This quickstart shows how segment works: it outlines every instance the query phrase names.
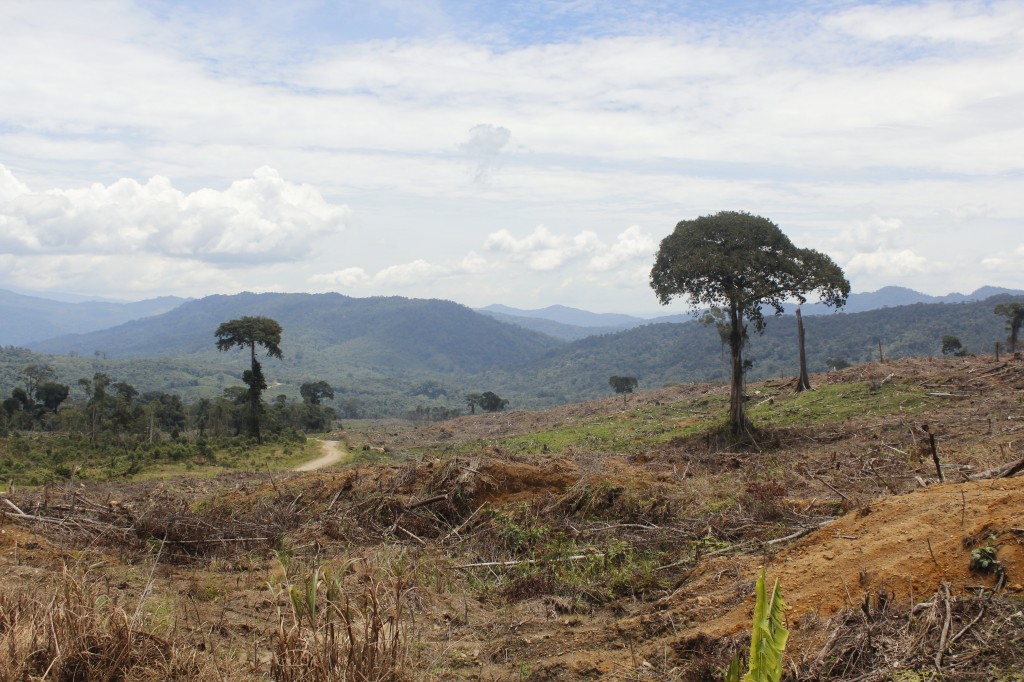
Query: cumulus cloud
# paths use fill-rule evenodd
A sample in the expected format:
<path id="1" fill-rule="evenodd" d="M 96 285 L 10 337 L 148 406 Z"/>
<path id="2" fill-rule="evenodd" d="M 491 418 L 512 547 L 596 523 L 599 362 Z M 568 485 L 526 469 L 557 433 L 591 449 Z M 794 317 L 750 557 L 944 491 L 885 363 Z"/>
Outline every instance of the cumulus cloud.
<path id="1" fill-rule="evenodd" d="M 432 263 L 420 258 L 404 264 L 388 266 L 371 275 L 362 267 L 351 267 L 332 272 L 313 275 L 308 278 L 308 282 L 313 285 L 349 289 L 376 287 L 390 287 L 407 288 L 419 285 L 424 285 L 441 279 L 480 274 L 491 269 L 491 264 L 474 252 L 470 252 L 458 263 L 442 264 Z"/>
<path id="2" fill-rule="evenodd" d="M 583 231 L 573 236 L 556 234 L 541 224 L 532 233 L 521 238 L 514 237 L 508 230 L 501 230 L 489 235 L 484 246 L 489 251 L 506 254 L 511 261 L 524 264 L 528 269 L 536 271 L 548 271 L 555 270 L 581 258 L 588 257 L 587 270 L 597 272 L 606 272 L 641 258 L 652 258 L 657 242 L 637 225 L 631 226 L 617 236 L 615 242 L 609 246 L 592 231 Z"/>
<path id="3" fill-rule="evenodd" d="M 334 286 L 349 289 L 361 287 L 371 282 L 372 278 L 362 267 L 349 267 L 329 273 L 316 274 L 309 277 L 308 280 L 311 284 L 318 285 Z"/>
<path id="4" fill-rule="evenodd" d="M 309 253 L 316 239 L 342 231 L 351 216 L 347 206 L 328 203 L 313 186 L 287 182 L 275 169 L 264 167 L 257 169 L 251 178 L 234 181 L 226 190 L 202 189 L 188 194 L 174 188 L 168 178 L 157 175 L 143 184 L 125 178 L 106 186 L 97 183 L 85 188 L 31 191 L 0 165 L 0 248 L 15 254 L 88 254 L 111 255 L 151 254 L 197 261 L 245 264 L 296 261 Z"/>
<path id="5" fill-rule="evenodd" d="M 493 273 L 517 265 L 539 274 L 561 272 L 561 286 L 566 287 L 578 282 L 616 286 L 643 284 L 656 246 L 655 240 L 635 224 L 622 232 L 610 244 L 602 241 L 595 232 L 584 231 L 574 235 L 557 234 L 541 224 L 531 233 L 518 238 L 506 229 L 493 233 L 486 238 L 484 248 L 493 256 L 487 259 L 473 250 L 457 262 L 431 262 L 423 258 L 384 267 L 372 274 L 361 267 L 350 267 L 307 277 L 308 284 L 324 288 L 383 290 L 423 286 L 442 280 L 460 280 L 480 285 Z"/>
<path id="6" fill-rule="evenodd" d="M 982 259 L 982 265 L 987 271 L 1000 274 L 1008 275 L 1019 271 L 1021 259 L 1024 258 L 1024 242 L 1015 248 L 1012 252 L 1003 251 Z"/>
<path id="7" fill-rule="evenodd" d="M 844 230 L 828 243 L 828 250 L 838 260 L 852 262 L 856 257 L 899 251 L 897 245 L 905 223 L 899 218 L 873 215 L 869 219 L 857 222 Z M 863 263 L 871 262 L 871 258 L 861 258 L 856 262 Z"/>
<path id="8" fill-rule="evenodd" d="M 280 280 L 298 287 L 317 272 L 345 287 L 371 287 L 378 276 L 400 281 L 445 276 L 448 260 L 476 247 L 498 266 L 518 267 L 517 290 L 551 292 L 555 275 L 612 282 L 655 250 L 599 230 L 598 224 L 670 226 L 678 218 L 742 205 L 806 225 L 811 244 L 824 246 L 826 229 L 853 226 L 828 252 L 839 262 L 867 268 L 919 257 L 959 259 L 943 276 L 962 278 L 1020 223 L 1019 178 L 1024 149 L 1019 113 L 1023 103 L 1024 7 L 1018 0 L 925 0 L 909 3 L 825 3 L 736 14 L 729 9 L 695 13 L 688 3 L 662 3 L 648 12 L 627 11 L 631 23 L 573 24 L 573 31 L 500 37 L 517 9 L 492 24 L 494 13 L 435 10 L 473 20 L 474 30 L 393 31 L 393 22 L 367 31 L 348 15 L 345 34 L 306 30 L 292 9 L 274 9 L 291 20 L 260 23 L 209 3 L 155 16 L 147 3 L 68 3 L 56 15 L 46 3 L 0 3 L 1 102 L 0 160 L 19 171 L 20 181 L 0 166 L 0 254 L 124 254 L 142 263 L 145 254 L 200 264 L 252 265 L 245 287 L 264 282 L 267 262 L 296 263 Z M 280 169 L 301 168 L 304 178 L 332 196 L 345 196 L 374 222 L 345 235 L 345 263 L 320 248 L 348 217 L 321 216 L 300 200 L 283 202 L 299 216 L 276 215 L 259 187 L 231 196 L 231 182 L 266 162 Z M 102 174 L 102 178 L 170 176 L 178 188 L 217 178 L 216 193 L 183 192 L 161 177 L 70 191 L 32 191 Z M 513 225 L 558 224 L 548 235 L 498 234 L 484 250 L 478 229 L 500 212 Z M 467 188 L 467 176 L 483 184 L 514 148 L 516 162 L 503 164 L 500 187 Z M 483 278 L 450 282 L 453 297 L 479 295 Z M 567 17 L 583 10 L 605 18 L 609 3 L 570 3 Z M 974 240 L 962 240 L 955 230 L 967 220 Z M 886 217 L 855 226 L 854 221 L 873 212 Z M 1006 269 L 1010 285 L 1021 282 L 1019 270 Z M 411 215 L 431 229 L 409 230 Z M 650 296 L 641 281 L 635 306 Z"/>
<path id="9" fill-rule="evenodd" d="M 483 182 L 501 152 L 509 143 L 511 136 L 511 131 L 507 128 L 490 124 L 479 124 L 470 129 L 469 139 L 460 145 L 459 149 L 475 161 L 474 181 Z"/>
<path id="10" fill-rule="evenodd" d="M 843 266 L 849 275 L 864 275 L 876 277 L 899 277 L 924 272 L 929 262 L 927 258 L 902 245 L 904 221 L 898 218 L 875 215 L 865 221 L 860 221 L 833 240 L 829 250 Z M 934 268 L 938 263 L 930 263 Z"/>
<path id="11" fill-rule="evenodd" d="M 652 258 L 657 248 L 657 242 L 654 238 L 647 234 L 638 225 L 633 225 L 617 236 L 615 243 L 591 259 L 588 266 L 588 270 L 596 272 L 609 272 L 628 262 L 643 258 Z"/>
<path id="12" fill-rule="evenodd" d="M 914 273 L 924 272 L 928 260 L 907 249 L 895 251 L 887 251 L 881 250 L 870 253 L 861 253 L 856 255 L 847 262 L 845 268 L 850 274 L 863 274 L 877 276 L 896 277 Z"/>
<path id="13" fill-rule="evenodd" d="M 594 251 L 600 247 L 600 241 L 597 235 L 590 231 L 584 231 L 574 236 L 553 234 L 547 227 L 540 225 L 530 234 L 522 238 L 516 238 L 507 230 L 501 230 L 488 236 L 484 248 L 490 251 L 508 254 L 511 260 L 524 263 L 530 270 L 543 271 L 553 270 L 580 256 Z"/>

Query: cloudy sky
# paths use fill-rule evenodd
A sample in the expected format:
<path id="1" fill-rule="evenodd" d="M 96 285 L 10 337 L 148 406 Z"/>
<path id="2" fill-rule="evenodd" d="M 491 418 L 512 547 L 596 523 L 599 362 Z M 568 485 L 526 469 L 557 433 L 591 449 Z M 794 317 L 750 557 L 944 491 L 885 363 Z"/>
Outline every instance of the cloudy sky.
<path id="1" fill-rule="evenodd" d="M 243 291 L 301 291 L 446 298 L 477 307 L 495 302 L 529 309 L 558 303 L 592 310 L 652 314 L 681 311 L 681 302 L 661 309 L 646 281 L 657 245 L 678 221 L 724 210 L 745 210 L 774 219 L 797 245 L 823 250 L 843 266 L 856 292 L 896 283 L 938 295 L 993 284 L 1024 289 L 1024 2 L 935 2 L 495 0 L 102 1 L 3 0 L 0 14 L 0 288 L 136 299 L 166 294 L 192 296 Z"/>

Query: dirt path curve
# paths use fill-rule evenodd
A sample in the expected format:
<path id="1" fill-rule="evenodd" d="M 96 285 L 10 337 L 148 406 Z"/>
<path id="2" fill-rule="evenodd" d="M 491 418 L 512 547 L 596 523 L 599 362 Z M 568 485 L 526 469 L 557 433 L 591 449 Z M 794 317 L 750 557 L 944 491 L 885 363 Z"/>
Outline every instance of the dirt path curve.
<path id="1" fill-rule="evenodd" d="M 350 455 L 340 442 L 329 440 L 320 440 L 322 447 L 323 455 L 313 460 L 309 461 L 294 468 L 293 471 L 300 472 L 306 472 L 321 469 L 337 463 L 347 458 Z"/>

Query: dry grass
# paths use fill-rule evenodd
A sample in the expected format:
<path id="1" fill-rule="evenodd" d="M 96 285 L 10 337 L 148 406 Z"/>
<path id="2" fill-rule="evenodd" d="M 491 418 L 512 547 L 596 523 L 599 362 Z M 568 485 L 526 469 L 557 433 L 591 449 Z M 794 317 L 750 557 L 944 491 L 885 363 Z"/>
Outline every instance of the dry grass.
<path id="1" fill-rule="evenodd" d="M 39 679 L 66 680 L 180 680 L 213 679 L 220 676 L 208 660 L 183 641 L 158 636 L 142 626 L 137 614 L 132 615 L 96 589 L 86 579 L 65 567 L 52 596 L 43 600 L 22 594 L 16 597 L 0 593 L 0 682 L 10 682 Z"/>
<path id="2" fill-rule="evenodd" d="M 0 596 L 0 679 L 245 679 L 369 681 L 439 680 L 718 680 L 731 652 L 745 646 L 736 628 L 708 630 L 705 623 L 744 606 L 747 567 L 774 558 L 795 541 L 788 540 L 850 510 L 876 518 L 885 498 L 923 487 L 934 498 L 932 456 L 920 456 L 923 422 L 937 434 L 947 482 L 1018 459 L 1024 365 L 971 361 L 908 361 L 855 368 L 819 379 L 822 389 L 794 399 L 788 385 L 761 383 L 759 416 L 766 425 L 756 446 L 739 447 L 697 434 L 674 435 L 709 387 L 679 387 L 633 397 L 627 411 L 618 398 L 542 412 L 487 415 L 402 430 L 391 424 L 378 436 L 393 450 L 415 448 L 416 457 L 366 462 L 312 474 L 258 474 L 18 490 L 5 496 L 0 532 L 0 564 L 8 596 Z M 853 596 L 798 625 L 786 679 L 930 679 L 943 628 L 949 641 L 941 679 L 1015 679 L 1009 672 L 1024 667 L 1018 547 L 1024 545 L 1017 516 L 997 526 L 1007 567 L 1006 595 L 974 599 L 964 590 L 976 580 L 949 578 L 967 565 L 969 548 L 945 556 L 932 541 L 952 594 L 908 612 L 937 582 L 882 609 L 836 615 L 836 610 L 857 604 L 857 573 L 845 575 Z M 961 526 L 995 516 L 968 486 L 950 496 L 948 517 Z M 538 429 L 576 439 L 561 451 L 513 447 Z M 865 546 L 871 534 L 825 528 L 814 543 Z M 857 400 L 864 410 L 835 416 L 834 405 L 854 402 L 840 383 L 878 384 Z M 914 410 L 878 411 L 876 397 L 916 395 Z M 88 578 L 58 569 L 64 559 L 91 566 Z M 827 577 L 822 573 L 781 585 L 784 592 Z M 52 591 L 30 591 L 56 567 Z M 603 439 L 587 439 L 599 427 L 610 431 Z M 593 428 L 574 436 L 580 419 Z M 907 552 L 892 540 L 892 555 Z"/>
<path id="3" fill-rule="evenodd" d="M 354 560 L 333 573 L 318 568 L 304 578 L 285 584 L 276 595 L 280 605 L 277 631 L 271 636 L 271 677 L 280 682 L 327 681 L 334 682 L 400 682 L 410 678 L 404 670 L 408 655 L 406 601 L 410 588 L 405 580 L 378 567 L 373 570 L 365 560 Z"/>

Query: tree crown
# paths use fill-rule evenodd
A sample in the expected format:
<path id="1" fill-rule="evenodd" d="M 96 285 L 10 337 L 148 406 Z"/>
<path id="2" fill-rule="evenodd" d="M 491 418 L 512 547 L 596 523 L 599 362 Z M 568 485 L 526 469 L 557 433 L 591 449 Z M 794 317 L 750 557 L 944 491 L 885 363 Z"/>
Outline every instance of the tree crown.
<path id="1" fill-rule="evenodd" d="M 1021 324 L 1021 321 L 1024 321 L 1024 303 L 1018 302 L 1010 302 L 996 305 L 993 312 L 998 315 L 1007 317 L 1007 324 Z"/>
<path id="2" fill-rule="evenodd" d="M 638 385 L 638 381 L 635 377 L 625 376 L 616 376 L 618 375 L 609 377 L 609 384 L 614 391 L 619 394 L 626 393 L 632 393 Z"/>
<path id="3" fill-rule="evenodd" d="M 717 214 L 681 221 L 672 233 L 661 242 L 650 277 L 650 283 L 661 303 L 666 304 L 674 297 L 687 297 L 693 304 L 733 308 L 753 323 L 759 332 L 764 328 L 762 306 L 771 306 L 779 314 L 785 301 L 792 299 L 804 304 L 807 293 L 818 292 L 824 304 L 839 307 L 845 304 L 850 287 L 839 266 L 826 255 L 814 250 L 797 248 L 775 224 L 768 219 L 742 212 L 724 211 Z"/>
<path id="4" fill-rule="evenodd" d="M 253 351 L 258 344 L 266 349 L 267 354 L 280 359 L 284 356 L 279 346 L 281 341 L 282 329 L 281 325 L 272 319 L 260 316 L 246 316 L 239 319 L 223 323 L 217 329 L 214 335 L 218 337 L 216 344 L 219 350 L 226 351 L 236 346 L 249 348 Z"/>
<path id="5" fill-rule="evenodd" d="M 333 389 L 325 380 L 320 380 L 315 382 L 307 382 L 302 384 L 300 388 L 300 393 L 304 402 L 313 405 L 320 405 L 323 399 L 333 399 L 335 394 Z"/>

